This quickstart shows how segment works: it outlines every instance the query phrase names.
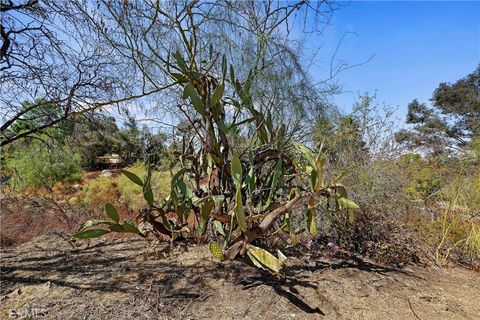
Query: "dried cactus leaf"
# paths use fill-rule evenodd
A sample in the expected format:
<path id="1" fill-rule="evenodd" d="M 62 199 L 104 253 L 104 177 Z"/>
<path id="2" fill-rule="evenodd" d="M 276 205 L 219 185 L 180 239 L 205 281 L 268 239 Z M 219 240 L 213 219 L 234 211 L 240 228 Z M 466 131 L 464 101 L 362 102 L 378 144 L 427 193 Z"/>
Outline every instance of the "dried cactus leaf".
<path id="1" fill-rule="evenodd" d="M 278 248 L 277 250 L 277 254 L 279 262 L 283 265 L 287 259 L 287 258 Z"/>
<path id="2" fill-rule="evenodd" d="M 251 254 L 263 267 L 267 269 L 276 273 L 279 273 L 282 267 L 282 262 L 270 253 L 264 249 L 248 244 L 246 244 L 247 252 Z"/>

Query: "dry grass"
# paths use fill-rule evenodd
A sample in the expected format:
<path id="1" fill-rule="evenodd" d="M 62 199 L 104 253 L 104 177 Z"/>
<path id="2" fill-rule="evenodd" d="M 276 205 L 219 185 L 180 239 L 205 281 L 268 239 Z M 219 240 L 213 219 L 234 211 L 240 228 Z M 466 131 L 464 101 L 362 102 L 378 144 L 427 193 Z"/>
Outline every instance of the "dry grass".
<path id="1" fill-rule="evenodd" d="M 366 261 L 340 260 L 334 257 L 327 260 L 312 252 L 305 252 L 302 257 L 288 259 L 285 268 L 285 277 L 275 277 L 241 261 L 222 263 L 214 261 L 205 246 L 175 246 L 161 245 L 154 248 L 146 246 L 144 241 L 96 239 L 84 250 L 73 249 L 61 237 L 49 236 L 21 246 L 1 251 L 2 274 L 0 315 L 5 319 L 11 312 L 44 311 L 50 319 L 280 319 L 414 319 L 416 315 L 422 319 L 474 319 L 480 312 L 477 293 L 480 282 L 478 275 L 462 269 L 436 270 L 414 267 L 404 270 L 389 269 Z"/>

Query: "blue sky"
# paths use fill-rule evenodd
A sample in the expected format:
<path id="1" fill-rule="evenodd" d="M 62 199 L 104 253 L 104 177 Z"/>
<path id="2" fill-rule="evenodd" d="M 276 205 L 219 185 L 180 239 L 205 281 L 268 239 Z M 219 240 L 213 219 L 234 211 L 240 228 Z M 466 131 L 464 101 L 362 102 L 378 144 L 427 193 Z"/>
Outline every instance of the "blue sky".
<path id="1" fill-rule="evenodd" d="M 336 97 L 336 102 L 341 109 L 348 113 L 358 93 L 377 91 L 378 100 L 394 107 L 398 107 L 397 115 L 404 121 L 407 105 L 415 97 L 426 103 L 440 82 L 453 82 L 473 71 L 480 62 L 480 2 L 455 1 L 425 2 L 410 1 L 392 2 L 353 1 L 348 3 L 344 2 L 345 6 L 334 15 L 331 25 L 322 39 L 315 39 L 324 43 L 324 56 L 332 52 L 345 32 L 355 32 L 358 36 L 350 35 L 345 39 L 337 57 L 352 64 L 362 62 L 375 55 L 373 59 L 366 64 L 346 71 L 340 75 L 338 80 L 346 92 Z M 328 58 L 321 63 L 324 67 Z"/>

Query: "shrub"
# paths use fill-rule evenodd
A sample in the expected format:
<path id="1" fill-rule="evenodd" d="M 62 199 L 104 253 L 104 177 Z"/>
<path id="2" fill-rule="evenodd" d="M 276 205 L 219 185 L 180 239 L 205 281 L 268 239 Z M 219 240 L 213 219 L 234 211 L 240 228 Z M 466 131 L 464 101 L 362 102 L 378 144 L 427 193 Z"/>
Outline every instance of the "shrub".
<path id="1" fill-rule="evenodd" d="M 442 166 L 430 161 L 423 160 L 419 154 L 406 154 L 401 157 L 399 161 L 400 168 L 404 173 L 409 181 L 405 186 L 406 193 L 416 200 L 426 200 L 439 191 L 442 187 Z"/>
<path id="2" fill-rule="evenodd" d="M 103 215 L 104 207 L 106 203 L 117 203 L 117 199 L 119 198 L 119 193 L 117 187 L 117 183 L 113 177 L 99 177 L 93 180 L 89 180 L 85 187 L 84 186 L 82 197 L 83 203 L 89 210 L 96 217 Z M 74 201 L 78 203 L 78 199 Z"/>
<path id="3" fill-rule="evenodd" d="M 136 211 L 146 206 L 142 193 L 138 192 L 138 187 L 134 184 L 124 175 L 120 175 L 116 180 L 119 193 L 119 202 L 126 205 L 131 210 Z M 156 198 L 161 200 L 170 193 L 170 174 L 167 172 L 163 172 L 153 171 L 151 181 L 152 190 Z M 136 162 L 135 164 L 125 169 L 135 174 L 140 177 L 144 177 L 147 173 L 147 171 L 144 164 L 140 162 Z"/>
<path id="4" fill-rule="evenodd" d="M 65 148 L 61 148 L 50 150 L 45 149 L 42 145 L 32 143 L 28 146 L 20 146 L 16 148 L 9 154 L 5 158 L 6 167 L 11 176 L 10 185 L 16 189 L 19 190 L 31 187 L 39 187 L 44 186 L 51 187 L 57 182 L 73 183 L 81 180 L 81 170 L 79 166 L 77 157 L 69 150 Z"/>

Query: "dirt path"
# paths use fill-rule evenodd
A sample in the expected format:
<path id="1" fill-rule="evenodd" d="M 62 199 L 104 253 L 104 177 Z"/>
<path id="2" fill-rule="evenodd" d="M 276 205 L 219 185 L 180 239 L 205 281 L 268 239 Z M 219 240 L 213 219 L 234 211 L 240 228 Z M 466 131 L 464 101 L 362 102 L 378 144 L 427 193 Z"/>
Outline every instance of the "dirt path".
<path id="1" fill-rule="evenodd" d="M 31 317 L 57 319 L 349 319 L 480 319 L 480 275 L 463 269 L 439 270 L 428 268 L 412 267 L 401 270 L 388 269 L 367 263 L 329 262 L 310 259 L 308 255 L 300 259 L 289 259 L 285 271 L 287 279 L 279 279 L 240 261 L 222 263 L 213 261 L 206 247 L 177 248 L 167 254 L 167 246 L 159 246 L 154 250 L 145 246 L 145 242 L 138 240 L 95 240 L 88 249 L 75 250 L 58 236 L 50 235 L 16 247 L 1 250 L 1 298 L 0 317 Z"/>

